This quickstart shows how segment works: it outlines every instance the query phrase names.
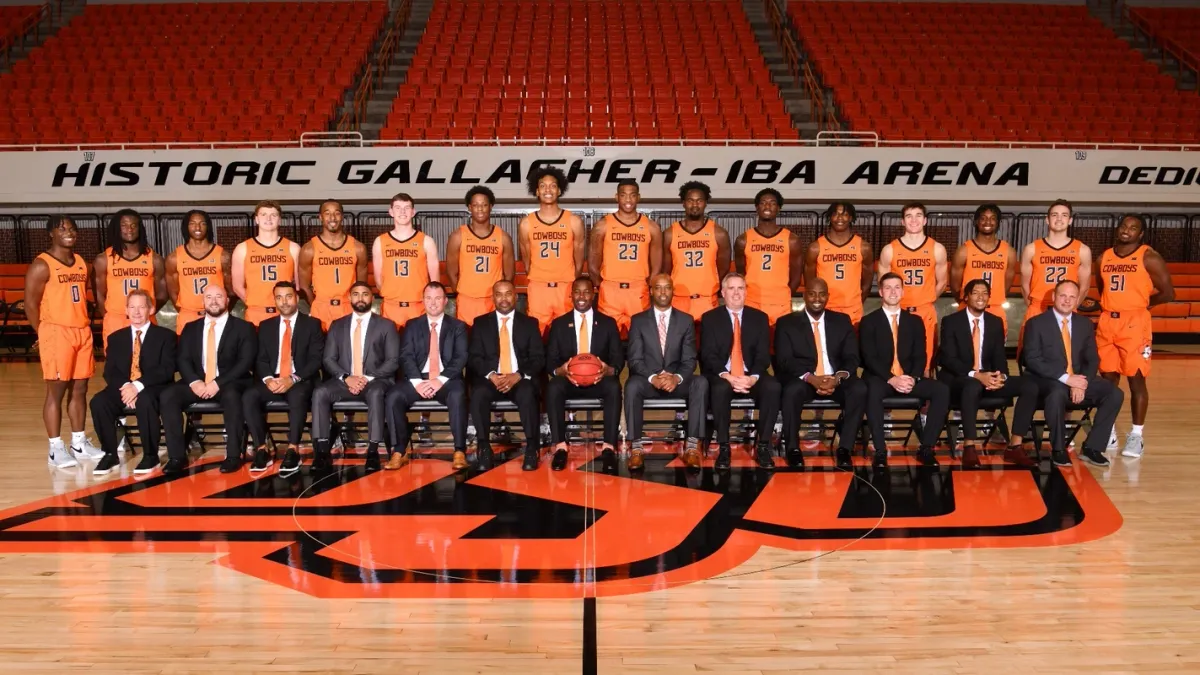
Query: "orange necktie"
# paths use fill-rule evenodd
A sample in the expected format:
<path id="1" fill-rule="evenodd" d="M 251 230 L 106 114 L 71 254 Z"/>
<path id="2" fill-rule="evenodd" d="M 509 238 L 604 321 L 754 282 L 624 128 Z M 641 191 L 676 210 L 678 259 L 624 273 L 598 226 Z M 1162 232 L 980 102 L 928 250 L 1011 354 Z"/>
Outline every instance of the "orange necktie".
<path id="1" fill-rule="evenodd" d="M 499 366 L 498 373 L 502 375 L 510 374 L 513 372 L 511 367 L 512 359 L 509 331 L 507 325 L 509 317 L 502 317 L 499 333 Z"/>
<path id="2" fill-rule="evenodd" d="M 740 320 L 738 314 L 733 314 L 733 343 L 730 361 L 731 365 L 730 370 L 730 374 L 736 377 L 743 377 L 745 374 L 742 346 Z"/>
<path id="3" fill-rule="evenodd" d="M 816 348 L 816 368 L 815 375 L 820 376 L 824 376 L 827 374 L 825 370 L 820 329 L 820 321 L 812 322 L 815 346 Z"/>
<path id="4" fill-rule="evenodd" d="M 363 319 L 356 317 L 352 341 L 352 376 L 357 377 L 363 376 L 363 372 L 362 335 L 362 325 Z"/>
<path id="5" fill-rule="evenodd" d="M 292 373 L 292 331 L 289 319 L 283 319 L 285 327 L 280 350 L 279 379 L 291 379 Z"/>
<path id="6" fill-rule="evenodd" d="M 430 380 L 437 379 L 440 374 L 440 358 L 439 347 L 440 347 L 436 323 L 431 327 L 429 355 L 428 358 L 429 365 L 428 372 Z"/>
<path id="7" fill-rule="evenodd" d="M 1071 337 L 1069 327 L 1069 319 L 1062 319 L 1061 332 L 1066 358 L 1067 367 L 1066 372 L 1067 375 L 1074 375 L 1073 369 L 1072 354 Z"/>
<path id="8" fill-rule="evenodd" d="M 130 382 L 142 379 L 142 374 L 140 367 L 141 340 L 142 330 L 137 330 L 134 337 L 132 353 Z"/>
<path id="9" fill-rule="evenodd" d="M 580 321 L 578 332 L 578 354 L 590 353 L 590 349 L 589 332 L 585 315 Z"/>
<path id="10" fill-rule="evenodd" d="M 972 342 L 974 354 L 974 366 L 973 370 L 977 371 L 981 370 L 981 363 L 980 352 L 981 354 L 980 318 L 972 318 L 973 327 L 972 328 Z"/>
<path id="11" fill-rule="evenodd" d="M 217 354 L 216 321 L 210 321 L 206 341 L 205 364 L 205 384 L 215 381 L 217 374 Z"/>
<path id="12" fill-rule="evenodd" d="M 902 369 L 898 360 L 898 320 L 899 314 L 891 316 L 891 325 L 893 341 L 893 363 L 891 369 L 891 374 L 898 377 L 904 374 Z"/>

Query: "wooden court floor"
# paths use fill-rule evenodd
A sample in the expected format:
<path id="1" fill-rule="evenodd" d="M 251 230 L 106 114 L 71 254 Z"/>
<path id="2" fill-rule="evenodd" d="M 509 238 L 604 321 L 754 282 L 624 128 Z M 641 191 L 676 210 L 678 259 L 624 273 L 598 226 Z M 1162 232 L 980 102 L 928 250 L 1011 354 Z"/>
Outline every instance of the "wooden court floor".
<path id="1" fill-rule="evenodd" d="M 896 453 L 889 476 L 848 475 L 813 457 L 806 472 L 757 472 L 744 454 L 728 477 L 686 474 L 668 455 L 654 456 L 643 476 L 609 475 L 591 453 L 579 448 L 568 471 L 522 473 L 519 457 L 488 472 L 455 478 L 444 455 L 421 459 L 402 472 L 362 475 L 361 459 L 348 458 L 328 477 L 223 476 L 201 461 L 186 478 L 134 480 L 129 471 L 93 482 L 89 468 L 55 472 L 47 467 L 40 413 L 43 392 L 36 365 L 0 363 L 0 672 L 211 673 L 327 672 L 344 673 L 789 673 L 808 670 L 934 673 L 1117 672 L 1200 672 L 1200 504 L 1193 481 L 1200 473 L 1199 359 L 1156 359 L 1145 457 L 1100 470 L 1085 465 L 1028 473 L 996 466 L 965 473 L 944 456 L 941 471 L 923 474 Z M 1125 410 L 1118 423 L 1123 436 L 1130 423 Z"/>

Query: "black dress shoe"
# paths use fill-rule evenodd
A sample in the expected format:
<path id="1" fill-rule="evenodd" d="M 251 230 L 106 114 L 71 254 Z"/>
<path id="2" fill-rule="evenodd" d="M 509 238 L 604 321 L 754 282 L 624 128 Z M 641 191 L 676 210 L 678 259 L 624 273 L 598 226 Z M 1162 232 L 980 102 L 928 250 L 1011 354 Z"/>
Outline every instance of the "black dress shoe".
<path id="1" fill-rule="evenodd" d="M 141 475 L 150 473 L 159 468 L 159 459 L 156 453 L 144 453 L 143 457 L 139 463 L 134 469 L 133 473 L 136 475 Z"/>
<path id="2" fill-rule="evenodd" d="M 601 458 L 602 474 L 614 476 L 619 475 L 619 464 L 615 451 L 609 448 L 605 448 L 601 454 Z"/>
<path id="3" fill-rule="evenodd" d="M 378 449 L 368 449 L 366 456 L 365 466 L 365 470 L 369 472 L 379 471 L 382 467 L 380 455 Z"/>
<path id="4" fill-rule="evenodd" d="M 923 467 L 938 467 L 939 464 L 933 449 L 929 447 L 920 447 L 917 453 L 917 458 Z"/>
<path id="5" fill-rule="evenodd" d="M 477 448 L 476 455 L 476 460 L 479 470 L 484 471 L 491 470 L 494 466 L 494 453 L 489 449 Z"/>
<path id="6" fill-rule="evenodd" d="M 108 454 L 107 452 L 97 463 L 93 471 L 93 475 L 106 475 L 113 470 L 120 467 L 121 461 L 116 453 Z"/>
<path id="7" fill-rule="evenodd" d="M 332 459 L 330 451 L 326 450 L 316 450 L 311 464 L 311 472 L 323 472 L 329 470 L 332 466 Z"/>
<path id="8" fill-rule="evenodd" d="M 301 463 L 300 455 L 295 448 L 288 448 L 286 452 L 279 471 L 280 475 L 287 476 L 299 471 Z"/>
<path id="9" fill-rule="evenodd" d="M 873 468 L 878 469 L 886 469 L 888 466 L 888 456 L 886 451 L 881 452 L 877 451 L 874 454 L 872 465 Z"/>
<path id="10" fill-rule="evenodd" d="M 231 456 L 225 459 L 221 464 L 219 470 L 222 473 L 226 474 L 233 473 L 241 469 L 243 464 L 241 457 Z"/>
<path id="11" fill-rule="evenodd" d="M 792 448 L 787 450 L 786 457 L 788 466 L 792 468 L 804 468 L 804 461 L 803 452 L 798 448 Z"/>
<path id="12" fill-rule="evenodd" d="M 848 471 L 850 471 L 854 468 L 851 449 L 843 448 L 838 448 L 836 452 L 836 464 L 837 468 Z"/>
<path id="13" fill-rule="evenodd" d="M 721 471 L 726 471 L 731 469 L 731 451 L 728 443 L 724 443 L 719 445 L 717 457 L 714 463 L 714 469 Z"/>
<path id="14" fill-rule="evenodd" d="M 755 456 L 756 462 L 759 468 L 768 469 L 774 469 L 774 459 L 770 447 L 765 444 L 760 444 L 756 446 Z"/>
<path id="15" fill-rule="evenodd" d="M 267 470 L 273 463 L 272 457 L 265 447 L 260 447 L 255 451 L 252 465 L 250 469 L 251 472 L 261 472 Z"/>
<path id="16" fill-rule="evenodd" d="M 1080 459 L 1095 466 L 1103 467 L 1107 467 L 1111 464 L 1108 459 L 1102 452 L 1089 448 L 1085 446 L 1080 454 Z"/>
<path id="17" fill-rule="evenodd" d="M 1064 467 L 1068 467 L 1072 465 L 1072 461 L 1065 449 L 1063 450 L 1053 450 L 1051 454 L 1052 462 L 1057 466 Z"/>
<path id="18" fill-rule="evenodd" d="M 561 471 L 566 468 L 568 459 L 568 452 L 564 449 L 559 449 L 554 452 L 552 458 L 551 469 L 554 471 Z"/>
<path id="19" fill-rule="evenodd" d="M 525 471 L 533 471 L 537 469 L 539 464 L 539 450 L 532 448 L 527 448 L 524 453 L 524 458 L 522 468 Z"/>
<path id="20" fill-rule="evenodd" d="M 167 475 L 179 474 L 185 472 L 188 466 L 188 462 L 186 458 L 170 458 L 163 468 L 163 473 Z"/>

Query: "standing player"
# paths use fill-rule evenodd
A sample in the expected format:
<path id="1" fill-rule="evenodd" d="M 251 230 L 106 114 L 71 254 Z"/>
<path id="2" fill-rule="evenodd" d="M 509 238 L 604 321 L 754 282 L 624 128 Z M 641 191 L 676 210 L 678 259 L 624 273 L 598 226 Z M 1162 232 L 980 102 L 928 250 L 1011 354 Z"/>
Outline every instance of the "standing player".
<path id="1" fill-rule="evenodd" d="M 1096 335 L 1100 375 L 1117 386 L 1121 375 L 1126 376 L 1131 396 L 1132 427 L 1121 455 L 1139 459 L 1143 452 L 1143 431 L 1149 400 L 1146 379 L 1150 371 L 1152 323 L 1149 307 L 1173 301 L 1175 295 L 1171 279 L 1163 258 L 1152 248 L 1143 243 L 1146 221 L 1139 215 L 1125 215 L 1116 230 L 1116 244 L 1102 254 L 1097 271 L 1100 293 L 1101 313 Z"/>
<path id="2" fill-rule="evenodd" d="M 680 187 L 680 196 L 684 210 L 684 218 L 674 223 L 663 233 L 661 271 L 670 274 L 674 288 L 673 307 L 692 316 L 698 322 L 703 313 L 717 306 L 720 281 L 729 271 L 732 256 L 729 235 L 725 229 L 707 217 L 706 208 L 711 196 L 710 188 L 705 183 L 690 181 Z"/>
<path id="3" fill-rule="evenodd" d="M 277 315 L 274 297 L 274 285 L 280 281 L 296 282 L 296 262 L 300 253 L 299 245 L 283 237 L 279 230 L 282 218 L 282 208 L 277 202 L 267 200 L 256 205 L 254 216 L 257 232 L 256 236 L 241 243 L 234 250 L 231 263 L 232 271 L 233 289 L 246 306 L 244 318 L 256 327 L 265 319 Z"/>
<path id="4" fill-rule="evenodd" d="M 991 292 L 987 311 L 1001 319 L 1005 336 L 1008 332 L 1007 315 L 1003 306 L 1017 271 L 1017 260 L 1015 251 L 1009 244 L 998 237 L 997 233 L 1002 215 L 996 204 L 983 204 L 976 210 L 974 218 L 975 236 L 957 249 L 951 264 L 950 275 L 950 287 L 957 301 L 965 302 L 963 290 L 969 282 L 979 279 L 986 281 Z"/>
<path id="5" fill-rule="evenodd" d="M 922 319 L 925 329 L 927 375 L 933 357 L 937 322 L 935 302 L 948 285 L 948 267 L 947 254 L 944 246 L 925 234 L 927 215 L 926 207 L 919 203 L 911 203 L 904 206 L 901 213 L 905 232 L 901 237 L 884 246 L 880 255 L 878 269 L 880 277 L 889 272 L 900 276 L 903 283 L 901 305 L 908 311 L 916 314 Z"/>
<path id="6" fill-rule="evenodd" d="M 164 262 L 162 258 L 148 246 L 145 229 L 139 214 L 131 209 L 123 209 L 111 217 L 108 228 L 108 247 L 97 256 L 94 262 L 95 297 L 102 319 L 103 350 L 107 351 L 107 335 L 129 325 L 125 308 L 127 295 L 134 289 L 146 290 L 150 297 L 154 311 L 162 307 L 167 297 Z"/>
<path id="7" fill-rule="evenodd" d="M 828 301 L 825 309 L 849 315 L 854 326 L 858 326 L 863 314 L 863 297 L 869 294 L 874 277 L 875 261 L 871 247 L 851 229 L 856 221 L 856 210 L 853 204 L 845 202 L 833 202 L 825 213 L 829 225 L 826 234 L 818 238 L 807 248 L 805 280 L 823 279 L 828 287 Z"/>
<path id="8" fill-rule="evenodd" d="M 367 282 L 368 263 L 365 245 L 355 239 L 343 230 L 343 209 L 341 203 L 335 200 L 326 200 L 320 206 L 321 232 L 301 248 L 299 258 L 299 273 L 300 287 L 310 300 L 310 315 L 321 322 L 322 330 L 327 331 L 334 320 L 350 314 L 349 293 L 350 286 L 358 281 Z"/>
<path id="9" fill-rule="evenodd" d="M 630 178 L 618 182 L 616 198 L 619 211 L 605 216 L 590 232 L 589 276 L 595 281 L 600 292 L 597 308 L 599 312 L 616 319 L 622 339 L 627 339 L 631 317 L 649 308 L 649 292 L 648 279 L 660 270 L 662 235 L 660 225 L 638 211 L 640 196 L 638 183 Z"/>
<path id="10" fill-rule="evenodd" d="M 184 243 L 169 254 L 165 261 L 167 290 L 177 312 L 176 327 L 177 335 L 181 333 L 185 325 L 204 316 L 203 291 L 210 283 L 226 287 L 227 295 L 232 296 L 231 254 L 215 242 L 215 236 L 208 213 L 202 210 L 192 210 L 187 213 L 181 224 Z"/>
<path id="11" fill-rule="evenodd" d="M 773 328 L 778 318 L 791 312 L 792 293 L 802 284 L 804 269 L 804 251 L 798 236 L 778 223 L 777 217 L 784 204 L 783 195 L 771 188 L 767 188 L 756 194 L 755 203 L 758 221 L 755 227 L 738 237 L 734 245 L 734 257 L 737 270 L 744 275 L 747 288 L 746 304 L 768 314 L 769 324 Z"/>
<path id="12" fill-rule="evenodd" d="M 401 193 L 392 197 L 388 213 L 393 219 L 393 230 L 377 237 L 371 247 L 375 281 L 382 297 L 381 314 L 402 328 L 408 320 L 424 314 L 423 295 L 425 286 L 432 280 L 440 280 L 439 259 L 436 241 L 414 228 L 415 202 L 409 194 Z"/>
<path id="13" fill-rule="evenodd" d="M 103 458 L 103 451 L 87 442 L 85 432 L 88 380 L 94 373 L 93 342 L 87 308 L 87 290 L 92 269 L 83 257 L 75 254 L 73 250 L 78 234 L 75 224 L 68 216 L 56 215 L 49 218 L 47 228 L 51 242 L 50 247 L 32 262 L 26 274 L 24 294 L 26 316 L 38 339 L 39 355 L 47 392 L 43 408 L 43 419 L 49 439 L 48 463 L 54 468 L 71 468 L 78 463 L 66 449 L 60 435 L 63 399 L 65 394 L 72 433 L 71 450 L 77 457 Z"/>
<path id="14" fill-rule="evenodd" d="M 521 260 L 525 262 L 527 274 L 527 298 L 528 314 L 537 320 L 544 335 L 552 320 L 572 310 L 571 290 L 574 279 L 582 274 L 585 257 L 586 234 L 582 219 L 558 205 L 558 201 L 568 188 L 567 176 L 555 167 L 542 167 L 530 174 L 528 181 L 528 192 L 539 200 L 539 208 L 520 221 L 518 232 Z"/>
<path id="15" fill-rule="evenodd" d="M 511 281 L 515 278 L 515 257 L 512 239 L 508 233 L 491 223 L 490 217 L 495 201 L 494 193 L 488 187 L 476 186 L 467 191 L 465 202 L 471 217 L 470 221 L 451 234 L 447 243 L 447 273 L 452 288 L 456 290 L 455 315 L 470 327 L 476 317 L 496 311 L 492 296 L 495 283 L 502 280 Z"/>
<path id="16" fill-rule="evenodd" d="M 1047 236 L 1025 246 L 1020 256 L 1022 289 L 1027 305 L 1018 344 L 1018 360 L 1023 346 L 1024 326 L 1031 318 L 1048 310 L 1053 304 L 1054 289 L 1059 282 L 1070 280 L 1079 285 L 1079 298 L 1086 298 L 1089 290 L 1092 271 L 1092 254 L 1089 247 L 1069 236 L 1069 229 L 1073 222 L 1073 207 L 1068 201 L 1059 199 L 1049 207 L 1046 219 L 1048 230 Z"/>

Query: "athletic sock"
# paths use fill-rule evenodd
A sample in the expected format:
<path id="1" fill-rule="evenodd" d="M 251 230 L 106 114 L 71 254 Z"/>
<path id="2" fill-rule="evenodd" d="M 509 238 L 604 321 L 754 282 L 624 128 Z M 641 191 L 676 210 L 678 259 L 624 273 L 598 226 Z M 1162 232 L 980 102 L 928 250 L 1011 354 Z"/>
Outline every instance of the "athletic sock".
<path id="1" fill-rule="evenodd" d="M 49 439 L 49 444 L 51 449 L 64 449 L 64 445 L 61 437 L 55 437 Z"/>
<path id="2" fill-rule="evenodd" d="M 1134 424 L 1136 425 L 1132 425 L 1130 434 L 1133 435 L 1141 436 L 1143 432 L 1144 425 L 1138 425 Z"/>
<path id="3" fill-rule="evenodd" d="M 71 441 L 72 447 L 82 448 L 86 440 L 86 433 L 81 431 L 82 432 L 72 432 Z"/>

